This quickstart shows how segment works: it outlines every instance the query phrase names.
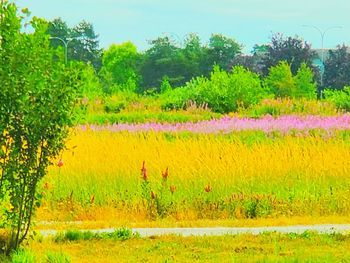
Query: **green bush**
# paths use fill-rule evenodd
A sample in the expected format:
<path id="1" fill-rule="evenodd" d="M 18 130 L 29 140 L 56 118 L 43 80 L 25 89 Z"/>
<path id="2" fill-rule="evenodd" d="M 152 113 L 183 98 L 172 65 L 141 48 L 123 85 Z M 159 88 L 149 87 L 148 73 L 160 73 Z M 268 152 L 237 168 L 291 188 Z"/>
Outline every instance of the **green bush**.
<path id="1" fill-rule="evenodd" d="M 335 104 L 337 108 L 341 110 L 350 111 L 350 86 L 345 86 L 343 90 L 335 90 L 327 89 L 323 91 L 323 95 L 326 101 L 329 101 Z"/>
<path id="2" fill-rule="evenodd" d="M 209 80 L 205 77 L 198 77 L 193 79 L 183 87 L 165 92 L 161 97 L 163 101 L 161 107 L 166 110 L 173 109 L 186 109 L 190 105 L 196 104 L 197 107 L 204 108 L 208 107 L 215 112 L 226 113 L 236 111 L 240 108 L 246 108 L 257 103 L 263 98 L 267 96 L 267 92 L 262 88 L 260 79 L 258 75 L 240 66 L 235 66 L 230 74 L 222 70 L 217 66 L 215 66 Z"/>
<path id="3" fill-rule="evenodd" d="M 166 110 L 171 110 L 175 109 L 177 110 L 181 109 L 185 109 L 188 101 L 191 100 L 191 90 L 187 87 L 180 87 L 172 90 L 171 89 L 166 91 L 165 93 L 160 96 L 161 104 L 161 109 Z"/>
<path id="4" fill-rule="evenodd" d="M 295 76 L 293 76 L 290 65 L 285 61 L 281 61 L 275 66 L 270 68 L 269 73 L 265 80 L 265 85 L 270 92 L 274 94 L 278 98 L 299 98 L 316 99 L 316 91 L 317 89 L 312 70 L 304 63 L 302 63 Z"/>
<path id="5" fill-rule="evenodd" d="M 107 100 L 104 106 L 104 111 L 107 113 L 118 113 L 126 107 L 127 103 L 124 101 L 119 101 Z"/>
<path id="6" fill-rule="evenodd" d="M 295 92 L 292 97 L 299 98 L 316 99 L 317 95 L 317 86 L 315 81 L 314 80 L 314 75 L 311 69 L 304 63 L 302 63 L 295 76 L 294 75 L 294 80 L 296 87 Z"/>
<path id="7" fill-rule="evenodd" d="M 296 92 L 296 88 L 295 81 L 292 74 L 290 66 L 286 61 L 280 61 L 276 66 L 272 67 L 269 69 L 269 73 L 265 80 L 265 84 L 268 89 L 277 97 L 290 97 L 291 99 Z"/>
<path id="8" fill-rule="evenodd" d="M 91 65 L 83 63 L 77 63 L 77 65 L 76 65 L 80 70 L 80 78 L 82 82 L 80 89 L 81 96 L 82 98 L 86 98 L 90 100 L 100 97 L 102 97 L 103 93 L 102 85 L 101 84 L 99 79 L 95 73 L 94 69 Z"/>
<path id="9" fill-rule="evenodd" d="M 131 103 L 138 101 L 138 96 L 136 93 L 128 91 L 123 91 L 125 92 L 119 92 L 115 94 L 112 96 L 106 97 L 104 104 L 104 111 L 107 113 L 118 113 L 123 110 Z"/>
<path id="10" fill-rule="evenodd" d="M 163 93 L 168 92 L 166 91 L 172 90 L 172 87 L 170 83 L 169 78 L 168 76 L 164 76 L 162 80 L 162 82 L 160 88 L 160 92 Z"/>
<path id="11" fill-rule="evenodd" d="M 201 104 L 207 104 L 214 112 L 226 113 L 236 111 L 240 108 L 246 108 L 259 102 L 263 98 L 267 96 L 267 92 L 262 88 L 260 79 L 258 75 L 240 66 L 235 66 L 230 74 L 222 70 L 216 65 L 209 79 L 202 77 L 195 79 L 188 84 L 189 88 L 193 90 L 191 96 L 196 103 Z"/>
<path id="12" fill-rule="evenodd" d="M 22 242 L 27 238 L 32 221 L 32 217 L 37 207 L 39 207 L 42 196 L 37 189 L 41 179 L 47 174 L 47 169 L 65 147 L 65 142 L 74 123 L 74 111 L 81 83 L 81 73 L 79 67 L 73 62 L 63 63 L 63 53 L 59 50 L 51 50 L 46 21 L 34 17 L 29 23 L 33 29 L 32 33 L 23 32 L 22 27 L 30 13 L 24 8 L 22 14 L 12 1 L 0 1 L 0 29 L 1 35 L 0 44 L 0 81 L 1 85 L 0 94 L 0 167 L 1 175 L 0 186 L 1 220 L 0 224 L 10 231 L 7 253 L 17 249 Z"/>

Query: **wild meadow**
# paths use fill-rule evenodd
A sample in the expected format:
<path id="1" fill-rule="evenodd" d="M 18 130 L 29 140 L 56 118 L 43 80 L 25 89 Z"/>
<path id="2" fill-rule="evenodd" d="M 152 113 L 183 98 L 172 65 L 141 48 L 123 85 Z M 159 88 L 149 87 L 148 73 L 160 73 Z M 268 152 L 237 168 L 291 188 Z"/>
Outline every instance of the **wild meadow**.
<path id="1" fill-rule="evenodd" d="M 322 50 L 297 35 L 290 37 L 274 32 L 269 43 L 255 44 L 251 53 L 246 54 L 245 44 L 219 33 L 212 33 L 205 44 L 197 33 L 190 33 L 176 42 L 167 30 L 172 27 L 176 37 L 176 27 L 153 21 L 148 27 L 160 32 L 154 25 L 165 26 L 162 35 L 148 41 L 148 48 L 139 51 L 132 41 L 101 47 L 92 24 L 84 20 L 73 27 L 59 17 L 52 20 L 37 17 L 37 10 L 30 11 L 13 0 L 2 0 L 0 7 L 0 262 L 27 262 L 98 262 L 163 261 L 167 262 L 222 261 L 334 261 L 349 260 L 349 236 L 342 233 L 320 235 L 307 231 L 301 235 L 272 233 L 268 234 L 212 237 L 190 237 L 168 236 L 144 238 L 133 234 L 132 227 L 169 227 L 262 226 L 273 225 L 350 223 L 350 69 L 350 48 L 344 44 L 326 50 L 323 45 L 325 31 L 341 27 L 333 26 L 323 31 L 314 26 L 304 25 L 318 30 L 322 36 Z M 182 20 L 167 11 L 177 12 L 180 7 L 163 9 L 161 3 L 148 3 L 148 8 L 142 8 L 142 3 L 132 3 L 133 10 L 121 9 L 126 16 L 113 16 L 122 19 L 116 26 L 107 20 L 110 1 L 106 1 L 101 19 L 109 28 L 110 38 L 120 41 L 112 32 L 147 32 L 147 23 L 137 23 L 137 30 L 124 26 L 132 14 L 141 15 L 140 10 L 157 10 L 166 18 L 176 17 L 176 26 Z M 204 17 L 208 19 L 219 10 L 230 10 L 216 2 L 206 8 L 194 8 L 197 14 L 193 16 L 188 5 L 182 7 L 187 19 Z M 52 1 L 49 10 L 84 10 L 77 6 Z M 35 230 L 71 230 L 46 239 Z M 122 229 L 109 233 L 83 232 L 77 230 L 112 228 Z M 249 20 L 240 22 L 252 26 L 251 4 L 246 13 Z M 93 9 L 95 15 L 103 9 L 84 5 Z M 33 9 L 46 6 L 38 4 Z M 304 258 L 307 251 L 311 258 Z"/>
<path id="2" fill-rule="evenodd" d="M 42 192 L 44 196 L 44 203 L 38 215 L 45 219 L 80 220 L 100 219 L 107 214 L 100 215 L 97 211 L 110 211 L 109 218 L 133 216 L 135 220 L 152 220 L 171 218 L 177 220 L 271 218 L 301 216 L 348 216 L 350 212 L 350 205 L 347 201 L 350 195 L 350 183 L 348 179 L 350 168 L 350 115 L 344 114 L 330 117 L 310 116 L 282 116 L 274 118 L 268 116 L 258 119 L 226 117 L 220 119 L 193 123 L 163 124 L 152 123 L 140 124 L 119 124 L 102 126 L 90 125 L 79 126 L 73 132 L 67 144 L 67 148 L 55 162 L 42 182 Z"/>

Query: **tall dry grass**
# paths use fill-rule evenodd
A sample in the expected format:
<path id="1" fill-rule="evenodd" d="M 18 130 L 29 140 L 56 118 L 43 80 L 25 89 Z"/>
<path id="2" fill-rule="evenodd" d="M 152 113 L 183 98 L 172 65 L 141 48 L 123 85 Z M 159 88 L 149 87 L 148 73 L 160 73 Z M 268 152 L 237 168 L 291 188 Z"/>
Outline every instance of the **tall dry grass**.
<path id="1" fill-rule="evenodd" d="M 219 210 L 234 209 L 229 214 L 237 216 L 237 204 L 245 209 L 251 209 L 244 206 L 267 204 L 268 215 L 276 214 L 301 214 L 310 215 L 314 213 L 333 214 L 347 214 L 350 210 L 350 206 L 347 201 L 350 196 L 350 144 L 348 139 L 338 136 L 325 139 L 321 136 L 293 137 L 294 136 L 273 137 L 257 132 L 250 132 L 227 135 L 200 135 L 186 134 L 146 133 L 77 131 L 68 143 L 68 150 L 63 153 L 62 159 L 65 164 L 61 167 L 53 166 L 43 183 L 47 189 L 46 202 L 57 203 L 68 201 L 85 206 L 93 205 L 142 209 L 146 202 L 142 196 L 142 179 L 140 173 L 141 164 L 145 162 L 149 182 L 154 193 L 160 192 L 162 173 L 168 166 L 169 172 L 167 184 L 176 187 L 174 193 L 167 195 L 178 211 L 188 209 L 211 209 L 210 202 Z M 230 202 L 234 203 L 233 208 Z"/>

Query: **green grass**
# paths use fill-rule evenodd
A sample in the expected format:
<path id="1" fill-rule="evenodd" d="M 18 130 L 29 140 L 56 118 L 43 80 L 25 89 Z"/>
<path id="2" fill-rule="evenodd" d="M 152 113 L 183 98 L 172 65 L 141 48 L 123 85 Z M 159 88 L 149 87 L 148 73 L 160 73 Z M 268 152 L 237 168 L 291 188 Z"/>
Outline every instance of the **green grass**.
<path id="1" fill-rule="evenodd" d="M 61 242 L 74 241 L 78 241 L 85 240 L 83 241 L 92 240 L 99 240 L 103 239 L 108 240 L 116 240 L 124 241 L 133 238 L 137 238 L 138 236 L 137 234 L 133 234 L 131 229 L 125 228 L 119 228 L 112 232 L 107 232 L 95 233 L 91 231 L 67 230 L 69 231 L 61 232 L 59 233 L 54 236 L 54 241 L 57 243 Z"/>
<path id="2" fill-rule="evenodd" d="M 289 234 L 267 233 L 256 235 L 247 234 L 234 236 L 227 235 L 223 236 L 188 237 L 170 236 L 130 239 L 123 241 L 118 241 L 111 239 L 69 241 L 57 243 L 45 239 L 42 243 L 32 242 L 25 248 L 30 251 L 33 251 L 39 263 L 41 258 L 45 258 L 49 251 L 60 251 L 69 257 L 72 262 L 346 262 L 350 261 L 350 236 L 338 234 L 318 234 L 311 232 L 305 232 L 302 234 Z"/>
<path id="3" fill-rule="evenodd" d="M 194 113 L 183 111 L 175 111 L 153 112 L 143 111 L 145 112 L 134 111 L 136 112 L 105 113 L 99 113 L 89 114 L 81 118 L 79 122 L 82 124 L 99 124 L 99 125 L 115 123 L 144 123 L 148 122 L 167 123 L 199 122 L 198 121 L 208 120 L 221 117 L 221 114 L 209 112 L 210 111 L 199 113 Z"/>

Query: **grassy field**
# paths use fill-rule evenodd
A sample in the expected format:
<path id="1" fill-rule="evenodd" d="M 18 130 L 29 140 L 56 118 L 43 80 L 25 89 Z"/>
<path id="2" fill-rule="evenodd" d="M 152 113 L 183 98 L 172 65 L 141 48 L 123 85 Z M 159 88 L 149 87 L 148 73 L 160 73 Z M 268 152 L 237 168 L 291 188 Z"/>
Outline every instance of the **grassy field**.
<path id="1" fill-rule="evenodd" d="M 67 144 L 67 150 L 56 160 L 41 184 L 42 204 L 36 214 L 36 229 L 56 229 L 60 230 L 129 227 L 164 227 L 257 226 L 341 223 L 350 223 L 350 183 L 349 179 L 350 163 L 350 138 L 348 129 L 342 128 L 343 122 L 340 118 L 339 128 L 319 129 L 272 131 L 268 129 L 211 133 L 139 131 L 137 126 L 124 126 L 131 131 L 119 131 L 113 126 L 86 126 L 75 129 Z M 348 235 L 333 234 L 329 235 L 306 232 L 302 234 L 287 234 L 267 233 L 255 236 L 249 235 L 210 237 L 190 237 L 168 236 L 146 238 L 130 237 L 122 241 L 112 237 L 90 238 L 36 238 L 27 244 L 24 251 L 18 251 L 19 263 L 25 257 L 31 257 L 36 262 L 300 262 L 350 262 L 350 240 Z M 311 121 L 317 125 L 323 121 L 316 118 Z M 293 125 L 301 125 L 297 120 L 291 119 Z M 210 122 L 205 129 L 212 127 Z"/>
<path id="2" fill-rule="evenodd" d="M 97 238 L 92 237 L 87 240 L 73 240 L 74 234 L 69 235 L 68 239 L 51 238 L 40 241 L 32 241 L 25 247 L 25 251 L 20 252 L 14 258 L 31 258 L 35 260 L 26 262 L 120 262 L 346 262 L 350 261 L 350 239 L 349 235 L 333 234 L 318 234 L 310 232 L 305 232 L 301 234 L 288 234 L 266 233 L 257 236 L 249 234 L 233 236 L 195 237 L 164 236 L 160 237 L 140 238 L 136 237 L 124 240 L 118 240 L 113 237 Z"/>
<path id="3" fill-rule="evenodd" d="M 61 157 L 64 165 L 51 167 L 49 174 L 43 181 L 42 190 L 45 195 L 43 205 L 38 214 L 39 219 L 54 220 L 99 220 L 99 214 L 110 214 L 110 219 L 127 215 L 137 221 L 150 219 L 169 218 L 176 220 L 220 219 L 269 218 L 299 216 L 348 216 L 350 212 L 349 196 L 350 146 L 348 135 L 344 132 L 326 138 L 317 134 L 301 137 L 290 135 L 283 136 L 276 134 L 272 136 L 259 132 L 243 132 L 226 135 L 180 133 L 176 134 L 148 132 L 121 132 L 77 130 L 67 145 L 70 150 L 65 151 Z M 144 162 L 144 171 L 140 171 Z"/>

